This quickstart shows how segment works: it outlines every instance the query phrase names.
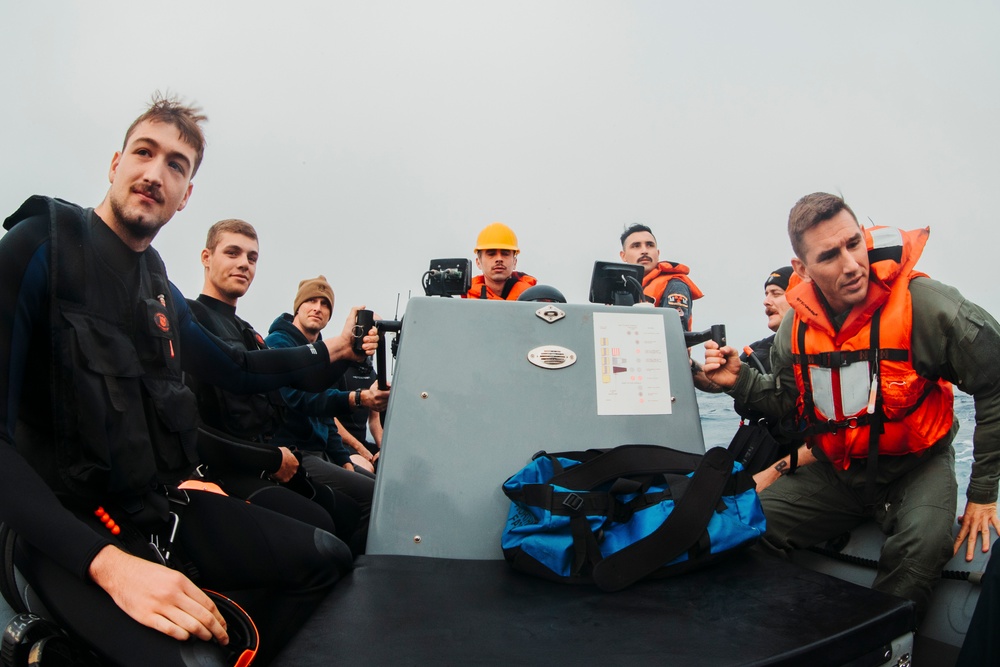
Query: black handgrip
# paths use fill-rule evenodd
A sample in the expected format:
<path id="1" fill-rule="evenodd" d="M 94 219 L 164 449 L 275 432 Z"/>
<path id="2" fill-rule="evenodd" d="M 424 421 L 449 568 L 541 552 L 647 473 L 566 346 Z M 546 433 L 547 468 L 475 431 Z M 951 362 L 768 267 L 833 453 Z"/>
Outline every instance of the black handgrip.
<path id="1" fill-rule="evenodd" d="M 358 310 L 355 325 L 352 332 L 353 333 L 352 348 L 355 353 L 363 353 L 363 339 L 374 325 L 374 313 L 369 310 Z"/>

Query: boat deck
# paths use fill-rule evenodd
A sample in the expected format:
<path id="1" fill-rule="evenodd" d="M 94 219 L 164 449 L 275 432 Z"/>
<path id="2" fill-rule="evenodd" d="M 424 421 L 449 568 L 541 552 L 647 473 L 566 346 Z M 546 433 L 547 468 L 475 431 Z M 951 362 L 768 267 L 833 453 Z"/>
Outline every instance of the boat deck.
<path id="1" fill-rule="evenodd" d="M 914 620 L 912 603 L 757 553 L 751 549 L 706 569 L 678 577 L 642 582 L 618 593 L 603 593 L 592 586 L 563 585 L 512 572 L 504 561 L 462 560 L 385 555 L 360 557 L 354 572 L 339 583 L 296 638 L 274 664 L 287 666 L 324 665 L 343 660 L 355 665 L 456 665 L 461 664 L 550 665 L 803 665 L 880 664 L 891 640 L 912 631 Z"/>

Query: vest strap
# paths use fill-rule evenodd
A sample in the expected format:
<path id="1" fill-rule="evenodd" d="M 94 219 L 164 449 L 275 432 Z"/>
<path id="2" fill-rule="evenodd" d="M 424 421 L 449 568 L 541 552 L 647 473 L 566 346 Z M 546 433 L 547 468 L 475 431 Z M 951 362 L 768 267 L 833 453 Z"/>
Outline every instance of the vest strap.
<path id="1" fill-rule="evenodd" d="M 869 428 L 869 449 L 866 464 L 866 478 L 864 500 L 866 508 L 874 507 L 879 453 L 879 443 L 880 435 L 884 431 L 883 420 L 880 362 L 879 350 L 881 307 L 873 315 L 870 331 L 870 341 L 871 349 L 875 352 L 872 367 L 870 371 L 870 380 L 872 384 L 872 390 L 875 399 L 869 413 L 871 417 Z"/>
<path id="2" fill-rule="evenodd" d="M 892 361 L 905 362 L 909 360 L 909 351 L 901 349 L 861 349 L 863 350 L 835 351 L 812 354 L 796 354 L 792 356 L 796 363 L 801 363 L 828 368 L 834 368 L 846 366 L 853 363 L 865 362 Z"/>

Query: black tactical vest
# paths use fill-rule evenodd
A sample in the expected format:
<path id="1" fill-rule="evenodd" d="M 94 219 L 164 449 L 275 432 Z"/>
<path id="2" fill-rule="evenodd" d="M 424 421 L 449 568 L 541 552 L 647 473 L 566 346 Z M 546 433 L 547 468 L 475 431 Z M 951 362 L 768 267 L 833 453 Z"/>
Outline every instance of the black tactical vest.
<path id="1" fill-rule="evenodd" d="M 117 497 L 124 501 L 146 495 L 158 483 L 177 483 L 196 466 L 195 442 L 197 414 L 194 396 L 182 381 L 177 317 L 162 260 L 152 247 L 140 256 L 138 298 L 123 298 L 114 281 L 121 281 L 98 256 L 91 237 L 90 211 L 54 198 L 32 197 L 19 209 L 20 219 L 44 215 L 50 217 L 50 294 L 52 406 L 55 464 L 39 471 L 53 488 L 78 499 Z M 30 433 L 19 433 L 18 446 L 30 461 L 53 453 L 53 443 Z"/>
<path id="2" fill-rule="evenodd" d="M 255 442 L 269 442 L 282 421 L 284 404 L 278 391 L 254 394 L 235 394 L 188 376 L 186 380 L 197 396 L 199 413 L 203 421 L 209 426 L 239 438 Z M 229 316 L 217 311 L 197 300 L 188 299 L 189 307 L 201 325 L 233 348 L 251 351 L 266 349 L 263 337 L 244 320 L 235 315 Z"/>

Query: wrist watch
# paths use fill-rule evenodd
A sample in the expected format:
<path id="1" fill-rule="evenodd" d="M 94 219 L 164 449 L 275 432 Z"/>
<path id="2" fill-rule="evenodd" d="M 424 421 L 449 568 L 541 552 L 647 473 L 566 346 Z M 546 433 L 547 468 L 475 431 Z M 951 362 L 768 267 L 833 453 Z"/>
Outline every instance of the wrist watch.
<path id="1" fill-rule="evenodd" d="M 358 408 L 362 407 L 362 401 L 361 397 L 362 393 L 362 389 L 361 388 L 355 390 L 354 394 L 355 398 L 355 407 Z"/>

